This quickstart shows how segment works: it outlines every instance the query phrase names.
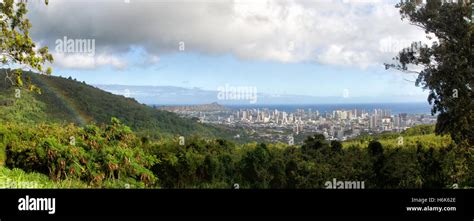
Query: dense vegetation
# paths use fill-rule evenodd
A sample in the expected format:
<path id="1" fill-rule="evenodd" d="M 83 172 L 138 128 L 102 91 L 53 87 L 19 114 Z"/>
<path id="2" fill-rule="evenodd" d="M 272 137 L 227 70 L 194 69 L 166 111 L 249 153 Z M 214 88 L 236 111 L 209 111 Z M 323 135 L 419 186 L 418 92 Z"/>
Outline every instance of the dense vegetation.
<path id="1" fill-rule="evenodd" d="M 89 125 L 83 128 L 76 127 L 72 125 L 63 126 L 47 125 L 38 125 L 34 127 L 20 127 L 15 124 L 6 124 L 0 130 L 0 138 L 7 142 L 2 144 L 6 147 L 6 166 L 13 168 L 21 168 L 27 171 L 34 171 L 49 175 L 53 180 L 76 179 L 85 181 L 89 183 L 101 185 L 105 179 L 112 180 L 122 180 L 132 184 L 136 180 L 145 186 L 155 182 L 156 178 L 147 168 L 156 163 L 156 159 L 152 156 L 145 153 L 140 144 L 140 140 L 136 139 L 130 129 L 114 118 L 109 126 L 101 129 L 93 125 Z"/>
<path id="2" fill-rule="evenodd" d="M 435 145 L 417 142 L 388 147 L 382 144 L 390 140 L 371 140 L 368 144 L 354 141 L 343 143 L 326 141 L 323 136 L 318 134 L 307 138 L 303 146 L 291 146 L 280 143 L 276 144 L 252 143 L 242 145 L 219 139 L 204 139 L 197 137 L 188 137 L 182 146 L 177 138 L 152 141 L 137 135 L 115 118 L 108 125 L 99 127 L 94 125 L 79 127 L 71 125 L 44 124 L 32 127 L 15 124 L 0 125 L 0 146 L 6 147 L 5 165 L 10 168 L 18 168 L 28 172 L 44 174 L 60 187 L 114 187 L 123 188 L 127 186 L 134 188 L 232 188 L 234 184 L 239 184 L 240 188 L 324 188 L 325 182 L 335 178 L 342 181 L 365 181 L 365 188 L 450 188 L 455 184 L 461 187 L 474 187 L 474 150 L 457 148 L 449 138 L 440 138 Z M 421 129 L 416 128 L 405 137 L 418 136 L 433 136 L 413 132 Z M 12 173 L 4 169 L 2 173 Z M 47 183 L 42 186 L 52 186 Z"/>

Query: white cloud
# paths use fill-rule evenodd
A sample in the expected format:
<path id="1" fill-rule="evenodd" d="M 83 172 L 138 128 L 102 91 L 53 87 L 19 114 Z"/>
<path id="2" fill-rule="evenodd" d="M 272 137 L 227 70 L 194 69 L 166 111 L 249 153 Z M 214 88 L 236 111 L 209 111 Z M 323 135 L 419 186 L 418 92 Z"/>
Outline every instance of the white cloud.
<path id="1" fill-rule="evenodd" d="M 121 59 L 117 57 L 110 55 L 104 54 L 92 56 L 87 55 L 83 54 L 72 54 L 56 53 L 52 53 L 55 60 L 54 63 L 57 66 L 62 68 L 79 69 L 93 69 L 105 66 L 111 66 L 118 69 L 123 69 L 127 67 L 127 63 Z"/>
<path id="2" fill-rule="evenodd" d="M 350 49 L 348 50 L 345 49 L 344 46 L 338 45 L 331 45 L 320 55 L 318 55 L 317 60 L 322 63 L 333 65 L 351 65 L 358 66 L 362 68 L 367 68 L 372 62 L 369 57 L 366 51 L 354 51 Z"/>
<path id="3" fill-rule="evenodd" d="M 34 7 L 31 15 L 33 26 L 33 36 L 51 44 L 57 39 L 65 36 L 96 39 L 96 49 L 98 53 L 108 53 L 107 57 L 90 60 L 83 58 L 78 60 L 88 67 L 93 67 L 109 64 L 115 66 L 122 66 L 123 62 L 116 58 L 117 54 L 129 52 L 132 46 L 143 47 L 155 61 L 164 54 L 178 51 L 179 42 L 184 41 L 187 51 L 211 54 L 233 54 L 243 59 L 266 60 L 285 62 L 313 61 L 324 64 L 357 66 L 363 68 L 388 62 L 396 55 L 397 50 L 381 51 L 381 41 L 390 39 L 402 42 L 420 41 L 424 39 L 423 31 L 400 21 L 400 17 L 393 3 L 382 1 L 369 1 L 362 4 L 358 1 L 324 1 L 268 0 L 250 1 L 246 0 L 224 1 L 173 2 L 167 1 L 145 1 L 135 0 L 126 5 L 123 0 L 111 1 L 78 1 L 56 0 L 50 2 L 50 6 Z M 67 64 L 76 62 L 72 59 L 65 59 Z"/>

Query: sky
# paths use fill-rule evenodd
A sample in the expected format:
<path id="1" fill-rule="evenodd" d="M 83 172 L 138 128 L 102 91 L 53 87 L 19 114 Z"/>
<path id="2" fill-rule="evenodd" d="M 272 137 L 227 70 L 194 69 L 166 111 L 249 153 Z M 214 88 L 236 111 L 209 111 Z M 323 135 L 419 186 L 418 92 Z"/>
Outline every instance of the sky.
<path id="1" fill-rule="evenodd" d="M 390 63 L 397 52 L 414 41 L 422 41 L 429 44 L 424 31 L 401 20 L 395 4 L 399 1 L 379 0 L 214 0 L 51 0 L 48 6 L 40 3 L 29 3 L 29 17 L 33 26 L 31 32 L 32 38 L 42 46 L 48 46 L 55 59 L 53 65 L 54 75 L 72 77 L 90 84 L 144 85 L 151 86 L 172 86 L 213 90 L 226 85 L 258 88 L 258 93 L 275 94 L 289 94 L 311 96 L 341 96 L 345 93 L 355 97 L 375 97 L 381 101 L 387 102 L 394 97 L 406 97 L 407 101 L 426 101 L 428 92 L 414 85 L 416 76 L 385 69 L 383 63 Z M 86 40 L 90 43 L 89 51 L 81 51 L 77 48 L 61 47 L 69 40 L 76 42 Z"/>

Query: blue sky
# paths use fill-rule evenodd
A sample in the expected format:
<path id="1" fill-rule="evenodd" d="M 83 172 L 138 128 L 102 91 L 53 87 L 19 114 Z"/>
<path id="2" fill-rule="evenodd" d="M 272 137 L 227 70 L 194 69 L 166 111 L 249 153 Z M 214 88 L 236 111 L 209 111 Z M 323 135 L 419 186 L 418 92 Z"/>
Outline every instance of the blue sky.
<path id="1" fill-rule="evenodd" d="M 373 96 L 389 98 L 394 95 L 399 96 L 414 96 L 419 101 L 425 101 L 427 93 L 406 79 L 413 79 L 414 76 L 406 76 L 391 70 L 385 70 L 383 65 L 362 69 L 355 67 L 345 67 L 320 64 L 313 62 L 284 63 L 273 61 L 255 61 L 241 59 L 231 55 L 212 56 L 203 54 L 179 52 L 160 57 L 159 63 L 148 67 L 136 66 L 125 69 L 119 69 L 107 67 L 91 70 L 79 70 L 58 68 L 55 73 L 66 77 L 71 76 L 81 81 L 85 81 L 90 84 L 148 85 L 153 86 L 176 86 L 188 88 L 200 88 L 206 90 L 215 90 L 220 86 L 227 84 L 235 86 L 246 86 L 257 87 L 259 93 L 304 95 L 315 96 L 340 96 L 346 88 L 352 96 Z M 139 53 L 131 53 L 127 56 L 129 61 L 139 57 Z"/>

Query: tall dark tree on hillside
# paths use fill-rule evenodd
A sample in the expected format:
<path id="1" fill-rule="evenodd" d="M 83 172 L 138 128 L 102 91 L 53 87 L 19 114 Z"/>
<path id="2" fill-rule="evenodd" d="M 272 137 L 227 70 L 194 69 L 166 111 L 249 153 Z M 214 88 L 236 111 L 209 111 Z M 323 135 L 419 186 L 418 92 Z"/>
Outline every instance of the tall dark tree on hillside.
<path id="1" fill-rule="evenodd" d="M 263 143 L 258 145 L 255 149 L 248 152 L 246 154 L 242 159 L 242 175 L 245 180 L 249 183 L 252 188 L 269 188 L 269 183 L 272 179 L 271 175 L 269 172 L 270 163 L 272 158 L 266 145 Z"/>
<path id="2" fill-rule="evenodd" d="M 45 74 L 51 74 L 52 69 L 50 67 L 46 68 L 44 67 L 46 63 L 54 61 L 52 55 L 48 52 L 48 48 L 44 47 L 37 49 L 35 43 L 30 36 L 29 30 L 32 26 L 29 20 L 26 16 L 27 12 L 26 0 L 21 1 L 13 0 L 3 0 L 0 4 L 0 28 L 2 32 L 0 36 L 0 47 L 1 53 L 0 58 L 3 66 L 15 68 L 7 73 L 8 78 L 12 84 L 19 87 L 23 86 L 25 80 L 22 75 L 22 69 L 27 69 L 39 72 Z M 26 79 L 27 86 L 29 90 L 40 92 L 39 88 L 32 84 L 30 79 Z M 47 5 L 49 0 L 44 0 Z"/>
<path id="3" fill-rule="evenodd" d="M 412 43 L 411 47 L 403 49 L 395 59 L 395 64 L 386 64 L 386 68 L 393 68 L 408 73 L 414 73 L 418 75 L 416 85 L 429 90 L 428 102 L 432 105 L 432 114 L 438 114 L 436 129 L 436 134 L 449 134 L 457 144 L 464 143 L 470 146 L 474 145 L 474 52 L 473 48 L 474 40 L 472 33 L 474 29 L 474 21 L 470 21 L 471 17 L 471 6 L 468 0 L 460 0 L 456 3 L 448 3 L 442 0 L 428 0 L 424 5 L 421 1 L 409 0 L 404 0 L 395 6 L 400 9 L 402 19 L 408 20 L 411 24 L 422 28 L 430 39 L 428 34 L 436 36 L 435 42 L 431 45 L 422 44 L 418 42 Z"/>
<path id="4" fill-rule="evenodd" d="M 370 176 L 370 178 L 372 182 L 376 187 L 380 188 L 384 187 L 385 183 L 385 178 L 386 178 L 382 172 L 385 165 L 386 160 L 384 155 L 384 151 L 383 147 L 381 143 L 375 140 L 374 140 L 369 143 L 367 149 L 372 165 L 372 169 L 373 173 L 371 178 Z"/>

